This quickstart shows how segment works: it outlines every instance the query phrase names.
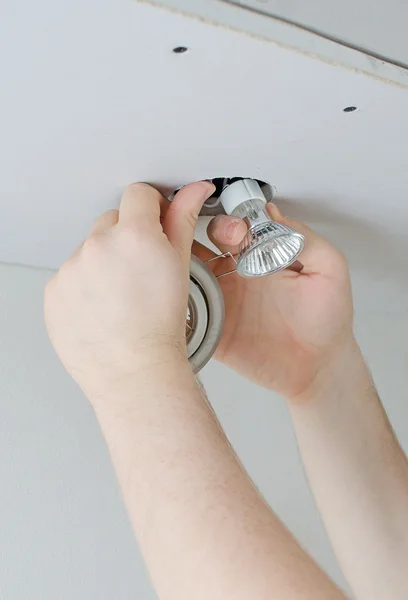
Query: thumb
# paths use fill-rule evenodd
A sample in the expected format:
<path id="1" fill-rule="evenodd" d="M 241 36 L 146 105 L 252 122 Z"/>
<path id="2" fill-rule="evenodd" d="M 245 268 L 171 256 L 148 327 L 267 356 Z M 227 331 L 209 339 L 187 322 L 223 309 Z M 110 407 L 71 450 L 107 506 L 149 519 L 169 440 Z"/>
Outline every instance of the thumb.
<path id="1" fill-rule="evenodd" d="M 247 226 L 243 220 L 233 217 L 221 214 L 212 219 L 207 228 L 207 233 L 210 240 L 222 253 L 226 252 L 230 252 L 234 255 L 238 253 L 239 245 L 247 232 Z"/>
<path id="2" fill-rule="evenodd" d="M 194 236 L 199 214 L 203 204 L 211 195 L 215 191 L 215 187 L 211 182 L 203 181 L 187 185 L 180 190 L 169 205 L 163 224 L 163 230 L 170 242 L 183 260 L 190 264 L 191 248 L 194 240 Z"/>

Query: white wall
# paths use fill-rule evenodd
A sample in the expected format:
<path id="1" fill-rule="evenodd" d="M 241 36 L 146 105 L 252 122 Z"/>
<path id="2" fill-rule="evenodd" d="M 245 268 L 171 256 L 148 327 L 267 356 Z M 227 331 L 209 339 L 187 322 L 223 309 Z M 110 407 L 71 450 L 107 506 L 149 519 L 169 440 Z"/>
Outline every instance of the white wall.
<path id="1" fill-rule="evenodd" d="M 155 598 L 137 550 L 111 468 L 107 452 L 90 408 L 80 392 L 61 367 L 47 340 L 42 318 L 42 291 L 49 274 L 45 271 L 0 265 L 0 589 L 0 597 L 9 600 L 73 600 L 140 600 L 149 600 Z M 270 502 L 299 538 L 338 581 L 342 580 L 326 539 L 302 472 L 287 412 L 282 402 L 267 392 L 245 382 L 216 363 L 210 363 L 203 376 L 210 397 L 230 438 L 251 474 Z M 375 375 L 387 409 L 404 444 L 408 449 L 408 404 L 407 400 L 408 328 L 406 317 L 374 314 L 358 321 L 359 335 Z"/>

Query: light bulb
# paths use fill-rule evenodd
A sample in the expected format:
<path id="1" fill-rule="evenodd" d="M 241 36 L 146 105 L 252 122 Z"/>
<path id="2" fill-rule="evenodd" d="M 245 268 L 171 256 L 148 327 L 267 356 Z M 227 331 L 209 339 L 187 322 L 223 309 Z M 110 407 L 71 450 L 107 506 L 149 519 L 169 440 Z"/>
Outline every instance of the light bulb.
<path id="1" fill-rule="evenodd" d="M 258 183 L 251 179 L 244 179 L 235 182 L 226 187 L 221 194 L 220 199 L 227 214 L 241 218 L 248 224 L 248 230 L 239 247 L 237 262 L 237 271 L 239 275 L 246 277 L 258 277 L 270 274 L 286 268 L 296 261 L 304 247 L 305 237 L 288 226 L 273 221 L 265 209 L 266 199 Z"/>

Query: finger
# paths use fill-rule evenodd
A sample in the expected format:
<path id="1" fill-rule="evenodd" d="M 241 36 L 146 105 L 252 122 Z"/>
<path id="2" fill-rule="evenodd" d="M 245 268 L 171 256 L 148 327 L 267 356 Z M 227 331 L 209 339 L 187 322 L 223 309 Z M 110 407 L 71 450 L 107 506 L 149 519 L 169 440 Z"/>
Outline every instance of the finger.
<path id="1" fill-rule="evenodd" d="M 97 218 L 94 222 L 92 226 L 90 232 L 90 236 L 98 233 L 103 233 L 107 231 L 112 227 L 118 222 L 119 215 L 119 211 L 115 209 L 112 209 L 107 211 Z"/>
<path id="2" fill-rule="evenodd" d="M 211 183 L 206 181 L 202 181 L 185 186 L 178 192 L 168 207 L 167 213 L 163 223 L 163 229 L 170 242 L 182 258 L 188 263 L 190 262 L 191 249 L 199 213 L 203 204 L 211 195 L 215 191 L 215 186 Z"/>
<path id="3" fill-rule="evenodd" d="M 324 238 L 311 229 L 305 224 L 294 219 L 284 216 L 274 204 L 268 202 L 267 209 L 273 220 L 288 226 L 300 233 L 305 237 L 305 247 L 298 260 L 303 264 L 302 273 L 308 275 L 317 273 L 328 276 L 332 276 L 339 268 L 343 268 L 345 259 L 340 251 L 333 246 Z"/>
<path id="4" fill-rule="evenodd" d="M 159 223 L 162 207 L 164 211 L 168 200 L 162 196 L 160 192 L 153 187 L 145 183 L 136 183 L 127 187 L 122 196 L 119 212 L 119 224 L 134 226 L 146 226 L 146 222 Z"/>
<path id="5" fill-rule="evenodd" d="M 247 232 L 247 227 L 244 221 L 238 218 L 225 215 L 217 215 L 209 224 L 207 230 L 208 237 L 211 241 L 222 253 L 229 252 L 234 255 L 238 253 L 238 248 L 240 243 Z"/>

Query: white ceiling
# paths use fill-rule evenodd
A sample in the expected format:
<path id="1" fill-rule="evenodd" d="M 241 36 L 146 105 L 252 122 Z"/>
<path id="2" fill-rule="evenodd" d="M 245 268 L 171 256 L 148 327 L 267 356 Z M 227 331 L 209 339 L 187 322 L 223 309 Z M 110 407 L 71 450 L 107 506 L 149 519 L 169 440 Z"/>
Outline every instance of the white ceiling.
<path id="1" fill-rule="evenodd" d="M 408 190 L 408 149 L 407 90 L 321 61 L 283 47 L 195 19 L 131 0 L 9 1 L 1 7 L 0 34 L 0 62 L 2 82 L 0 96 L 0 198 L 2 218 L 0 222 L 0 260 L 56 268 L 84 236 L 93 218 L 118 201 L 123 186 L 140 179 L 169 190 L 189 181 L 215 176 L 252 176 L 270 181 L 277 188 L 282 208 L 315 226 L 346 251 L 352 263 L 358 297 L 373 308 L 386 304 L 389 310 L 405 310 L 408 305 L 407 250 Z M 171 50 L 180 44 L 191 48 L 188 54 L 176 55 Z M 356 104 L 360 111 L 344 114 L 343 107 Z"/>
<path id="2" fill-rule="evenodd" d="M 333 41 L 334 35 L 324 31 L 320 34 L 313 33 L 312 26 L 294 24 L 296 15 L 302 11 L 296 11 L 297 1 L 286 7 L 286 17 L 273 14 L 263 0 L 253 0 L 256 4 L 248 6 L 246 0 L 194 0 L 193 4 L 191 0 L 139 0 L 154 6 L 159 6 L 186 16 L 193 16 L 210 24 L 220 25 L 232 30 L 241 32 L 264 41 L 268 40 L 284 48 L 298 51 L 336 66 L 341 65 L 356 72 L 368 74 L 376 78 L 396 83 L 404 87 L 408 87 L 408 70 L 395 59 L 392 63 L 374 55 L 376 51 L 362 51 L 360 44 L 358 51 L 351 43 Z M 369 23 L 361 21 L 348 27 L 346 17 L 341 19 L 342 31 L 353 29 L 356 39 L 364 39 L 368 37 L 373 41 L 382 24 L 379 11 L 376 7 L 371 14 L 374 23 L 374 27 Z M 388 22 L 394 20 L 398 23 L 399 18 L 404 19 L 405 12 L 402 10 L 388 14 Z M 324 16 L 323 0 L 313 0 L 313 7 L 321 7 Z M 332 11 L 337 15 L 343 8 L 338 1 Z M 308 2 L 307 15 L 313 10 Z M 323 25 L 321 15 L 315 19 Z M 381 36 L 387 38 L 388 33 L 386 29 Z M 347 6 L 352 0 L 345 0 Z"/>
<path id="3" fill-rule="evenodd" d="M 408 12 L 408 2 L 404 0 L 341 0 L 314 0 L 305 2 L 304 0 L 222 0 L 222 1 L 249 7 L 254 10 L 285 19 L 322 34 L 397 62 L 408 64 L 408 38 L 407 34 Z"/>

